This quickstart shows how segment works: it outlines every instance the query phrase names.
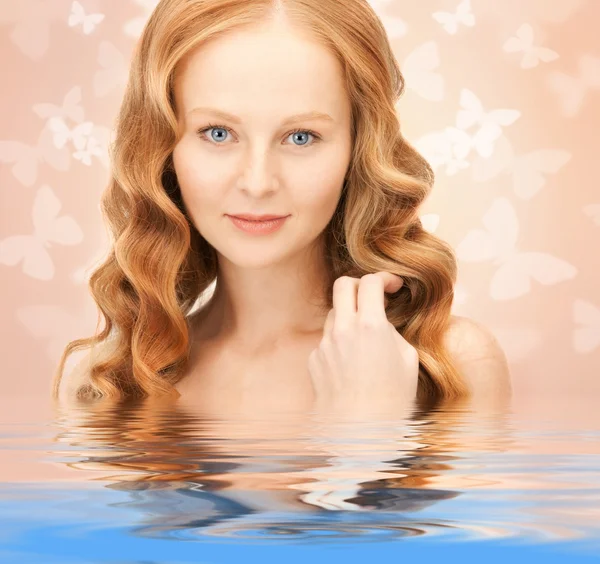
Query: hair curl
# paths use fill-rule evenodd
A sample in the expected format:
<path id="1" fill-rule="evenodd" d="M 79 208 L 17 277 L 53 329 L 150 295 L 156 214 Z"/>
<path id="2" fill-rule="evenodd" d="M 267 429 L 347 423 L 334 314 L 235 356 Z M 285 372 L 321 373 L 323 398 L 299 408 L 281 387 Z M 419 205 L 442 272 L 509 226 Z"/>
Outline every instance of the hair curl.
<path id="1" fill-rule="evenodd" d="M 115 141 L 111 146 L 112 177 L 101 198 L 101 207 L 114 241 L 106 260 L 93 272 L 88 285 L 106 324 L 91 337 L 73 340 L 64 349 L 52 386 L 56 400 L 67 356 L 76 350 L 110 340 L 114 345 L 107 357 L 91 367 L 88 381 L 78 389 L 78 397 L 143 397 L 166 394 L 178 396 L 176 385 L 189 359 L 190 345 L 188 313 L 217 275 L 217 251 L 198 233 L 186 212 L 172 163 L 172 152 L 178 140 L 178 124 L 173 88 L 178 62 L 194 48 L 225 33 L 285 16 L 331 49 L 341 64 L 352 110 L 352 154 L 339 203 L 323 235 L 330 275 L 326 289 L 328 308 L 333 308 L 332 289 L 334 280 L 343 275 L 359 278 L 370 272 L 389 271 L 405 279 L 399 292 L 388 297 L 387 318 L 418 351 L 420 360 L 418 394 L 421 398 L 467 397 L 469 389 L 444 345 L 443 336 L 449 325 L 457 271 L 456 257 L 450 245 L 423 229 L 417 212 L 433 186 L 434 174 L 429 164 L 402 136 L 395 105 L 404 90 L 404 80 L 382 24 L 366 0 L 161 0 L 151 15 L 134 52 L 129 77 L 117 121 Z"/>

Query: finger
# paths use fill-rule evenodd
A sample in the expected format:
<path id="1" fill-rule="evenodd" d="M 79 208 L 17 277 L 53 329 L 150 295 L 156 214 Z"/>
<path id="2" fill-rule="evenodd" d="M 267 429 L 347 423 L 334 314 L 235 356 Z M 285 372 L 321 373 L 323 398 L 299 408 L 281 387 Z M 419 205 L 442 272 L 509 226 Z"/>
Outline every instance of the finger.
<path id="1" fill-rule="evenodd" d="M 381 271 L 370 275 L 378 277 L 383 283 L 382 293 L 381 286 L 379 286 L 378 296 L 383 296 L 383 308 L 380 307 L 381 300 L 371 296 L 370 292 L 366 292 L 365 297 L 367 298 L 365 303 L 375 303 L 376 300 L 378 305 L 372 306 L 367 305 L 368 310 L 373 312 L 377 315 L 381 315 L 381 309 L 383 309 L 383 315 L 389 303 L 389 299 L 385 295 L 385 293 L 395 293 L 401 288 L 404 282 L 400 276 L 385 271 Z M 360 300 L 357 296 L 357 309 L 360 310 Z M 360 294 L 360 289 L 358 293 Z"/>
<path id="2" fill-rule="evenodd" d="M 384 292 L 389 293 L 394 293 L 398 291 L 402 286 L 404 282 L 403 278 L 397 275 L 385 271 L 382 271 L 374 273 L 383 279 L 384 283 Z"/>
<path id="3" fill-rule="evenodd" d="M 335 280 L 333 287 L 333 308 L 335 311 L 335 325 L 349 327 L 356 315 L 357 309 L 357 290 L 360 280 L 349 276 L 342 276 Z"/>
<path id="4" fill-rule="evenodd" d="M 373 274 L 368 274 L 361 277 L 358 292 L 358 309 L 357 314 L 360 319 L 364 320 L 368 319 L 375 320 L 388 319 L 385 312 L 384 295 L 384 277 Z"/>
<path id="5" fill-rule="evenodd" d="M 404 282 L 402 277 L 385 271 L 381 271 L 373 274 L 370 276 L 375 276 L 382 280 L 383 280 L 383 292 L 379 291 L 379 296 L 383 296 L 383 311 L 385 316 L 385 310 L 388 306 L 389 300 L 385 295 L 385 293 L 395 293 L 401 288 Z M 381 313 L 381 309 L 378 304 L 373 310 L 379 314 Z"/>
<path id="6" fill-rule="evenodd" d="M 334 324 L 335 315 L 335 311 L 332 307 L 332 309 L 330 309 L 326 318 L 323 330 L 323 335 L 325 335 L 330 334 Z"/>
<path id="7" fill-rule="evenodd" d="M 389 302 L 389 300 L 385 294 L 388 293 L 395 293 L 403 286 L 404 282 L 403 278 L 397 275 L 392 274 L 387 272 L 379 272 L 378 275 L 384 279 L 384 309 L 387 309 Z"/>

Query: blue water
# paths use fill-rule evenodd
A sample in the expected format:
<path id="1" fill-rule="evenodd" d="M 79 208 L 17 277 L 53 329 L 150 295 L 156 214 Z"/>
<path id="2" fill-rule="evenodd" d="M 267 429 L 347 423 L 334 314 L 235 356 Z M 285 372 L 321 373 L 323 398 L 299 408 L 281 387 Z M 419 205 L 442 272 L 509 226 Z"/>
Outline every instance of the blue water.
<path id="1" fill-rule="evenodd" d="M 1 406 L 4 414 L 0 432 L 0 563 L 120 563 L 323 562 L 383 560 L 460 561 L 600 562 L 600 419 L 593 401 L 561 408 L 558 399 L 546 401 L 546 407 L 521 405 L 491 409 L 449 404 L 384 419 L 339 421 L 308 417 L 242 417 L 226 419 L 171 406 L 153 404 L 72 407 L 56 411 L 29 398 L 15 398 Z"/>

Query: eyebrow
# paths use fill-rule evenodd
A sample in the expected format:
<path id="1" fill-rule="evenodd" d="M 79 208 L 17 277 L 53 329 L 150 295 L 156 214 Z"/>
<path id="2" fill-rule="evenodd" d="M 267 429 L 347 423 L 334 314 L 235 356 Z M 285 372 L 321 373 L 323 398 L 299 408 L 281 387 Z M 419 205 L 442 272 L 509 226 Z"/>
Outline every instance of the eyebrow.
<path id="1" fill-rule="evenodd" d="M 314 120 L 318 120 L 332 122 L 336 121 L 328 114 L 315 111 L 308 112 L 292 115 L 285 119 L 282 124 L 286 125 L 302 121 Z M 187 112 L 186 116 L 192 113 L 210 113 L 221 118 L 240 125 L 243 121 L 239 117 L 229 113 L 215 108 L 205 107 L 197 107 Z"/>

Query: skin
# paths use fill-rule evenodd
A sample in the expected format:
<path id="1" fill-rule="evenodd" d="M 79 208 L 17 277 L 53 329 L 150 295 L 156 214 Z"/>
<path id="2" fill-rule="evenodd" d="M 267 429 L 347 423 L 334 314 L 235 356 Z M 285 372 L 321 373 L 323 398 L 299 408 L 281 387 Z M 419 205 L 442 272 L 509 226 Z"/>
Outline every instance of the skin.
<path id="1" fill-rule="evenodd" d="M 240 410 L 240 392 L 254 412 L 266 395 L 284 410 L 297 404 L 309 408 L 314 395 L 306 364 L 311 352 L 321 344 L 328 311 L 323 309 L 319 293 L 327 274 L 321 237 L 338 204 L 352 152 L 351 109 L 338 60 L 323 46 L 280 19 L 217 38 L 191 52 L 179 65 L 174 85 L 180 136 L 172 155 L 185 206 L 197 230 L 218 252 L 219 269 L 216 292 L 191 322 L 192 344 L 191 372 L 177 388 L 205 398 L 207 405 L 217 408 L 217 401 L 228 401 L 221 408 Z M 476 398 L 510 396 L 510 377 L 504 353 L 488 330 L 466 318 L 453 318 L 446 342 Z M 290 215 L 279 232 L 254 237 L 239 231 L 225 214 L 243 213 Z M 332 121 L 306 119 L 288 125 L 283 122 L 291 115 L 313 111 L 329 114 Z M 211 364 L 223 368 L 217 377 L 206 378 L 198 388 L 188 388 L 200 381 L 192 375 L 209 372 Z M 239 117 L 239 122 L 195 109 L 200 107 L 218 108 Z M 273 378 L 273 374 L 288 374 L 293 366 L 301 372 L 285 379 Z M 202 347 L 202 359 L 197 354 L 199 341 L 211 345 Z M 226 380 L 221 374 L 243 374 Z"/>
<path id="2" fill-rule="evenodd" d="M 335 281 L 333 289 L 333 305 L 325 324 L 322 341 L 309 358 L 309 370 L 317 398 L 317 407 L 324 404 L 327 411 L 331 408 L 363 412 L 365 408 L 371 411 L 387 407 L 397 408 L 400 398 L 410 401 L 416 398 L 418 379 L 419 358 L 417 350 L 408 343 L 388 320 L 385 310 L 384 292 L 397 292 L 404 282 L 401 277 L 388 272 L 379 272 L 365 275 L 360 279 L 344 276 Z"/>
<path id="3" fill-rule="evenodd" d="M 182 135 L 173 152 L 173 159 L 185 206 L 197 229 L 218 252 L 219 270 L 216 292 L 199 317 L 214 339 L 231 344 L 237 352 L 252 355 L 304 336 L 320 337 L 326 316 L 319 301 L 319 291 L 326 273 L 322 250 L 322 233 L 335 211 L 351 156 L 351 107 L 343 83 L 341 67 L 332 54 L 320 44 L 299 33 L 281 19 L 264 25 L 218 38 L 190 53 L 182 63 L 175 80 L 175 97 Z M 225 214 L 245 213 L 291 214 L 279 231 L 268 235 L 252 236 L 239 231 Z M 330 114 L 332 121 L 306 119 L 292 124 L 282 125 L 290 115 L 311 111 Z M 193 109 L 201 106 L 217 108 L 239 116 L 241 124 Z M 314 130 L 322 139 L 307 133 L 291 134 L 295 130 Z M 220 126 L 200 133 L 208 124 Z"/>

